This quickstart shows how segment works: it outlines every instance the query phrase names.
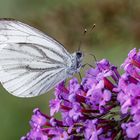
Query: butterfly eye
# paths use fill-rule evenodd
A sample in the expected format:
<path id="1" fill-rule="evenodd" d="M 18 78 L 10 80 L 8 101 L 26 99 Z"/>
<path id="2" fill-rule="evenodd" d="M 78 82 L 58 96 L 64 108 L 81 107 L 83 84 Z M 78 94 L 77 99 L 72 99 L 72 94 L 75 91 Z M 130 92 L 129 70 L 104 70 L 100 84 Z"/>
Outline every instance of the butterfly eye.
<path id="1" fill-rule="evenodd" d="M 82 52 L 76 52 L 76 54 L 77 58 L 81 58 L 82 56 Z"/>

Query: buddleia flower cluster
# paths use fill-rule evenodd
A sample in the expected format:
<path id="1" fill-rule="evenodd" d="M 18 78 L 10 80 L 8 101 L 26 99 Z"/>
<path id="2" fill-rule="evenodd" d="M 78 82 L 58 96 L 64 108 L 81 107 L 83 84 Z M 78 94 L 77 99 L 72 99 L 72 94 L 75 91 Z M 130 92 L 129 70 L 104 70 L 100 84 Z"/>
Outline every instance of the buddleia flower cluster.
<path id="1" fill-rule="evenodd" d="M 112 64 L 106 59 L 96 62 L 96 66 L 89 68 L 82 79 L 81 83 L 75 78 L 70 80 L 67 87 L 64 82 L 60 83 L 55 89 L 55 99 L 50 100 L 50 115 L 41 112 L 38 108 L 34 109 L 30 122 L 31 129 L 26 136 L 22 137 L 21 140 L 140 140 L 140 49 L 138 52 L 135 48 L 129 52 L 128 56 L 124 62 L 120 67 L 124 70 L 123 74 L 120 74 L 117 67 Z M 61 114 L 61 119 L 57 119 L 55 116 L 57 113 Z"/>

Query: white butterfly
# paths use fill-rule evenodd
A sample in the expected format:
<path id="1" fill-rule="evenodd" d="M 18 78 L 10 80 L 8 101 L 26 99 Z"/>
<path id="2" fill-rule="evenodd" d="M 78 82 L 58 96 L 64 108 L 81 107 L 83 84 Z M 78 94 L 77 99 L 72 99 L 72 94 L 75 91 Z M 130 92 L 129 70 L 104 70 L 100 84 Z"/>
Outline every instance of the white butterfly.
<path id="1" fill-rule="evenodd" d="M 79 51 L 75 53 L 71 54 L 67 52 L 63 46 L 55 40 L 38 30 L 28 25 L 18 21 L 10 19 L 1 19 L 0 22 L 0 80 L 5 89 L 12 94 L 19 97 L 32 97 L 40 95 L 47 92 L 59 83 L 75 73 L 79 72 L 82 64 L 83 54 Z"/>

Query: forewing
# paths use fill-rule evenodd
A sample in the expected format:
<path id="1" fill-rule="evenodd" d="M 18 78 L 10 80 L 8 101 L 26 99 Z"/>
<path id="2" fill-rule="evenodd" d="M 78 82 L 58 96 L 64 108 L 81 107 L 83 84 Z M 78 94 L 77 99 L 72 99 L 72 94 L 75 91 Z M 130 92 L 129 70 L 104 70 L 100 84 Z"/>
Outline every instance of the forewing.
<path id="1" fill-rule="evenodd" d="M 10 19 L 1 19 L 0 22 L 0 44 L 7 43 L 26 43 L 35 44 L 43 46 L 47 49 L 46 51 L 46 53 L 48 49 L 52 50 L 52 51 L 60 54 L 61 55 L 61 59 L 64 60 L 68 59 L 68 57 L 70 58 L 71 56 L 62 45 L 55 40 L 37 29 L 19 21 L 14 20 Z"/>
<path id="2" fill-rule="evenodd" d="M 46 92 L 53 88 L 56 84 L 63 80 L 67 77 L 65 70 L 65 64 L 60 61 L 45 54 L 41 48 L 41 46 L 38 46 L 34 44 L 17 44 L 9 43 L 7 44 L 1 44 L 0 47 L 2 48 L 0 51 L 0 80 L 3 86 L 12 94 L 19 97 L 30 97 L 37 96 Z"/>
<path id="3" fill-rule="evenodd" d="M 58 83 L 67 77 L 66 72 L 66 67 L 71 64 L 71 56 L 60 43 L 38 30 L 26 24 L 13 20 L 8 20 L 2 19 L 0 22 L 0 80 L 4 87 L 12 94 L 16 96 L 23 97 L 30 97 L 39 95 L 44 93 L 48 91 L 52 88 Z"/>

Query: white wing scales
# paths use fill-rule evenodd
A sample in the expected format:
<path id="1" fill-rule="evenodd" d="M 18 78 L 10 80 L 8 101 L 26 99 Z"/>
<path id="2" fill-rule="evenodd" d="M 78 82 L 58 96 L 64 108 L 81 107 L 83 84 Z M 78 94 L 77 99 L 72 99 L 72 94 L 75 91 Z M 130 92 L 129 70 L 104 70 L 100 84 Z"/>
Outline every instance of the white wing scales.
<path id="1" fill-rule="evenodd" d="M 47 53 L 48 49 L 53 50 L 51 51 L 57 52 L 62 55 L 64 59 L 66 59 L 71 56 L 70 55 L 61 44 L 56 41 L 50 37 L 38 30 L 37 29 L 30 26 L 26 24 L 22 23 L 18 21 L 12 20 L 0 20 L 0 43 L 25 43 L 36 44 L 41 46 L 45 46 L 46 50 Z"/>
<path id="2" fill-rule="evenodd" d="M 71 55 L 65 50 L 63 46 L 51 38 L 36 29 L 18 21 L 0 20 L 0 80 L 3 86 L 12 94 L 19 97 L 31 97 L 39 95 L 44 93 L 48 91 L 52 88 L 58 83 L 66 78 L 67 78 L 66 71 L 66 67 L 71 64 Z"/>

